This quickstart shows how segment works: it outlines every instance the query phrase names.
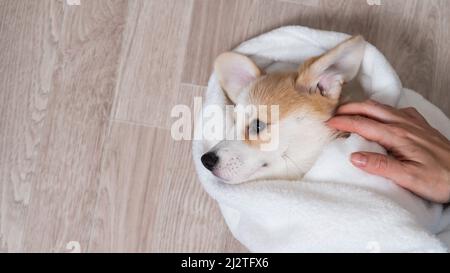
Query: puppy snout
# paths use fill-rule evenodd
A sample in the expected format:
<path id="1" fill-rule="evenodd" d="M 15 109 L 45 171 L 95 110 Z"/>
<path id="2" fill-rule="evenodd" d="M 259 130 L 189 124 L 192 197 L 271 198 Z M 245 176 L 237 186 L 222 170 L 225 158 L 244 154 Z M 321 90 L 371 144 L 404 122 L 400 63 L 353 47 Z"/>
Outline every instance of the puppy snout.
<path id="1" fill-rule="evenodd" d="M 212 171 L 214 167 L 215 167 L 219 160 L 219 158 L 215 152 L 208 152 L 201 157 L 201 161 L 206 168 L 211 171 Z"/>

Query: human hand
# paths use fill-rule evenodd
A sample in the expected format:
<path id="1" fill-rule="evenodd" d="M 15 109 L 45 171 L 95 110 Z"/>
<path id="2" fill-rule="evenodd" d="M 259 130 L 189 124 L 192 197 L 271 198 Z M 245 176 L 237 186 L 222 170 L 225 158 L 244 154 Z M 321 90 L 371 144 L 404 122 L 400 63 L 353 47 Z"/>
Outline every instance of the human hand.
<path id="1" fill-rule="evenodd" d="M 367 139 L 378 143 L 386 148 L 388 155 L 366 152 L 359 152 L 351 154 L 351 161 L 353 165 L 371 174 L 382 176 L 426 199 L 440 203 L 450 202 L 450 141 L 438 131 L 429 125 L 423 116 L 414 108 L 397 109 L 370 100 L 359 103 L 351 103 L 341 106 L 337 111 L 337 116 L 328 121 L 328 126 L 342 131 L 356 133 Z"/>

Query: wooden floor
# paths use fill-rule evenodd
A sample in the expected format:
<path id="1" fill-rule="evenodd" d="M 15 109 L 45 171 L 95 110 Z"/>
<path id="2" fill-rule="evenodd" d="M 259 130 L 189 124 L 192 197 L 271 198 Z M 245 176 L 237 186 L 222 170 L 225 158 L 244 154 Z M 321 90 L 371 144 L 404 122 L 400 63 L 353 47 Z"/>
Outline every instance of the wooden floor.
<path id="1" fill-rule="evenodd" d="M 201 95 L 205 89 L 214 57 L 221 52 L 232 48 L 244 40 L 279 26 L 296 24 L 363 35 L 383 52 L 397 70 L 405 86 L 415 89 L 450 115 L 450 46 L 450 0 L 380 0 L 381 6 L 369 6 L 365 0 L 113 0 L 80 0 L 80 5 L 67 5 L 66 0 L 0 0 L 0 252 L 66 252 L 68 242 L 79 242 L 82 251 L 132 252 L 179 251 L 222 252 L 247 251 L 232 236 L 221 217 L 218 207 L 203 191 L 193 169 L 189 142 L 174 142 L 170 136 L 170 110 L 174 104 L 191 104 L 193 96 Z"/>

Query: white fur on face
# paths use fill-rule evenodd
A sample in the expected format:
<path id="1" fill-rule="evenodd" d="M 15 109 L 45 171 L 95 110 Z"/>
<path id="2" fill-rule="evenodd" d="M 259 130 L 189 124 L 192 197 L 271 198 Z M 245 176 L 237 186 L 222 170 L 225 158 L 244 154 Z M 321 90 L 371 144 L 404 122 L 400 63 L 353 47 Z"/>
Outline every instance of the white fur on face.
<path id="1" fill-rule="evenodd" d="M 233 140 L 226 140 L 222 141 L 212 148 L 209 152 L 215 152 L 219 159 L 217 164 L 211 172 L 225 183 L 232 184 L 236 184 L 253 180 L 270 179 L 299 179 L 311 168 L 321 151 L 323 147 L 332 137 L 332 131 L 325 125 L 323 120 L 307 112 L 302 112 L 300 108 L 299 111 L 280 121 L 280 128 L 278 136 L 275 135 L 271 137 L 278 137 L 278 147 L 272 151 L 263 151 L 258 148 L 249 146 L 245 141 Z"/>

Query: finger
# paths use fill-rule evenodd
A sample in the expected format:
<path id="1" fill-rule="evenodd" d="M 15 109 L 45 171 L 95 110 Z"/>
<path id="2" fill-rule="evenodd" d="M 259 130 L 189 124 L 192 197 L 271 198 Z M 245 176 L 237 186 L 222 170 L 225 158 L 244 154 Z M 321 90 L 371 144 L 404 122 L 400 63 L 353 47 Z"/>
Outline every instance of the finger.
<path id="1" fill-rule="evenodd" d="M 381 154 L 366 152 L 360 152 L 352 154 L 351 159 L 352 164 L 364 171 L 368 173 L 384 177 L 392 181 L 398 185 L 418 195 L 435 202 L 442 203 L 448 202 L 448 190 L 444 188 L 435 189 L 437 185 L 425 180 L 421 176 L 423 170 L 416 165 L 410 164 L 406 164 L 391 157 Z"/>
<path id="2" fill-rule="evenodd" d="M 356 133 L 369 140 L 377 142 L 382 145 L 389 149 L 395 145 L 395 143 L 399 143 L 399 137 L 392 133 L 391 129 L 385 124 L 378 122 L 374 120 L 359 116 L 338 116 L 329 120 L 327 123 L 329 126 L 338 130 L 347 132 Z"/>
<path id="3" fill-rule="evenodd" d="M 404 122 L 406 114 L 402 113 L 396 109 L 387 105 L 381 104 L 372 100 L 361 102 L 357 102 L 345 104 L 339 107 L 336 113 L 338 115 L 363 115 L 382 122 L 389 123 L 400 122 Z"/>
<path id="4" fill-rule="evenodd" d="M 399 185 L 403 187 L 407 188 L 411 187 L 410 177 L 403 163 L 393 158 L 386 155 L 376 153 L 364 152 L 360 152 L 351 154 L 351 161 L 353 165 L 368 173 L 384 177 L 393 181 Z"/>
<path id="5" fill-rule="evenodd" d="M 399 110 L 401 111 L 407 115 L 412 118 L 428 125 L 428 123 L 424 117 L 415 109 L 417 108 L 411 107 L 406 107 L 408 108 L 403 108 Z"/>
<path id="6" fill-rule="evenodd" d="M 443 140 L 447 142 L 447 138 L 444 136 L 437 130 L 429 124 L 425 117 L 420 114 L 420 112 L 418 112 L 416 108 L 412 107 L 406 107 L 408 108 L 404 108 L 400 109 L 400 110 L 411 118 L 413 127 L 417 128 L 420 130 L 412 136 L 416 136 L 415 140 L 422 140 L 420 136 L 421 135 L 425 133 L 428 136 L 433 136 L 441 141 Z"/>

